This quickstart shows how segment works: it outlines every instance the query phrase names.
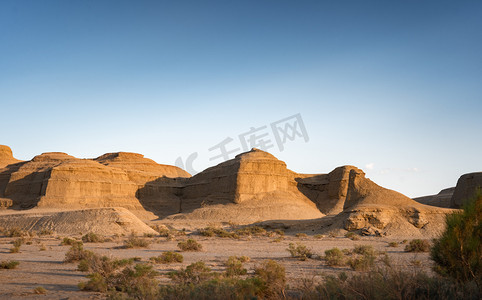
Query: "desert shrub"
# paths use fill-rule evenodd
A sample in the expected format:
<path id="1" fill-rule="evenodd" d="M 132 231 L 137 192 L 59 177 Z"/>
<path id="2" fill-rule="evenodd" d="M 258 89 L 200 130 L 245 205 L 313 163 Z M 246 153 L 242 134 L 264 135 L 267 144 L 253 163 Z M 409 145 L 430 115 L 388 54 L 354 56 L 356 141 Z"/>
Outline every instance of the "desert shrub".
<path id="1" fill-rule="evenodd" d="M 391 268 L 384 268 L 371 271 L 350 277 L 341 274 L 337 277 L 333 276 L 326 276 L 323 283 L 309 290 L 304 292 L 302 299 L 407 299 L 422 299 L 426 300 L 433 299 L 479 299 L 479 294 L 473 287 L 467 286 L 461 286 L 442 278 L 428 276 L 424 273 L 419 272 L 415 273 L 410 273 Z"/>
<path id="2" fill-rule="evenodd" d="M 218 278 L 202 282 L 198 284 L 166 285 L 160 287 L 157 299 L 176 300 L 186 300 L 207 299 L 211 300 L 242 299 L 267 299 L 266 290 L 266 283 L 257 277 L 252 278 L 243 279 L 235 278 Z"/>
<path id="3" fill-rule="evenodd" d="M 95 254 L 91 251 L 87 250 L 84 249 L 82 244 L 78 243 L 72 245 L 65 255 L 64 262 L 68 263 L 81 261 L 81 260 L 90 258 L 90 257 Z"/>
<path id="4" fill-rule="evenodd" d="M 20 252 L 20 248 L 25 241 L 24 238 L 19 238 L 17 239 L 16 239 L 12 242 L 13 246 L 10 250 L 10 253 L 16 253 Z"/>
<path id="5" fill-rule="evenodd" d="M 388 245 L 388 247 L 398 247 L 399 245 L 399 243 L 395 242 L 389 242 Z"/>
<path id="6" fill-rule="evenodd" d="M 348 259 L 348 264 L 353 270 L 358 271 L 367 271 L 371 269 L 375 266 L 375 258 L 376 258 L 373 253 L 367 252 L 361 255 L 357 255 Z"/>
<path id="7" fill-rule="evenodd" d="M 297 233 L 294 235 L 298 238 L 306 238 L 309 236 L 305 233 Z"/>
<path id="8" fill-rule="evenodd" d="M 347 232 L 345 235 L 345 237 L 350 239 L 353 240 L 358 240 L 360 239 L 359 235 L 358 235 L 353 232 Z"/>
<path id="9" fill-rule="evenodd" d="M 289 251 L 292 257 L 296 258 L 304 262 L 307 258 L 311 258 L 313 255 L 312 250 L 310 249 L 305 245 L 298 243 L 295 247 L 295 243 L 290 243 L 288 248 L 287 251 Z"/>
<path id="10" fill-rule="evenodd" d="M 239 236 L 261 236 L 266 234 L 266 230 L 263 228 L 259 226 L 249 226 L 235 230 L 235 233 Z"/>
<path id="11" fill-rule="evenodd" d="M 82 237 L 82 241 L 85 243 L 102 243 L 105 241 L 104 237 L 103 237 L 100 235 L 90 232 L 91 233 L 88 233 L 83 236 Z"/>
<path id="12" fill-rule="evenodd" d="M 273 260 L 267 260 L 255 269 L 255 275 L 264 283 L 265 287 L 264 291 L 265 291 L 267 297 L 271 298 L 275 298 L 283 294 L 286 282 L 286 278 L 285 267 Z"/>
<path id="13" fill-rule="evenodd" d="M 193 239 L 189 239 L 185 241 L 183 241 L 178 243 L 178 247 L 183 251 L 201 251 L 202 249 L 202 245 Z"/>
<path id="14" fill-rule="evenodd" d="M 0 269 L 15 269 L 20 263 L 17 261 L 4 261 L 0 262 Z"/>
<path id="15" fill-rule="evenodd" d="M 482 191 L 479 189 L 473 198 L 466 201 L 462 212 L 457 212 L 446 216 L 446 229 L 440 238 L 434 241 L 434 245 L 431 251 L 431 258 L 435 263 L 434 270 L 439 274 L 452 277 L 459 282 L 464 282 L 475 281 L 482 294 Z"/>
<path id="16" fill-rule="evenodd" d="M 4 235 L 7 237 L 17 237 L 30 236 L 34 235 L 29 232 L 16 227 L 4 231 Z"/>
<path id="17" fill-rule="evenodd" d="M 145 248 L 149 246 L 150 244 L 149 240 L 148 240 L 144 238 L 138 237 L 133 234 L 132 234 L 124 241 L 124 245 L 123 247 L 127 249 L 130 248 Z"/>
<path id="18" fill-rule="evenodd" d="M 373 255 L 375 254 L 375 250 L 374 250 L 373 246 L 369 245 L 356 245 L 353 249 L 353 253 L 363 255 L 368 254 Z"/>
<path id="19" fill-rule="evenodd" d="M 345 265 L 345 258 L 343 253 L 340 249 L 336 248 L 331 248 L 333 249 L 326 250 L 324 259 L 326 260 L 327 265 L 332 266 L 341 266 Z"/>
<path id="20" fill-rule="evenodd" d="M 408 252 L 428 252 L 430 249 L 430 243 L 426 240 L 416 239 L 411 240 L 407 246 L 406 244 L 405 251 Z"/>
<path id="21" fill-rule="evenodd" d="M 158 272 L 154 271 L 150 265 L 144 264 L 138 264 L 133 267 L 129 266 L 108 274 L 102 275 L 98 273 L 94 273 L 87 275 L 88 281 L 79 283 L 79 288 L 83 290 L 96 291 L 100 292 L 115 291 L 133 296 L 133 298 L 140 299 L 153 299 L 157 293 L 158 283 L 154 277 L 158 275 Z M 121 300 L 126 298 L 121 296 Z"/>
<path id="22" fill-rule="evenodd" d="M 134 260 L 133 258 L 127 259 L 120 259 L 110 258 L 106 256 L 102 256 L 95 253 L 91 253 L 93 254 L 81 260 L 80 261 L 77 268 L 79 271 L 86 272 L 97 273 L 105 277 L 119 269 L 125 266 L 133 264 Z"/>
<path id="23" fill-rule="evenodd" d="M 215 236 L 223 238 L 236 238 L 240 237 L 234 232 L 230 232 L 224 229 L 211 226 L 207 227 L 199 230 L 199 234 L 203 236 L 211 237 Z"/>
<path id="24" fill-rule="evenodd" d="M 156 257 L 151 257 L 150 260 L 156 263 L 161 263 L 166 264 L 178 262 L 176 263 L 182 263 L 184 258 L 183 257 L 180 253 L 178 253 L 171 251 L 166 251 L 168 252 L 164 252 L 160 255 Z"/>
<path id="25" fill-rule="evenodd" d="M 315 234 L 313 237 L 316 239 L 322 239 L 324 236 L 325 235 L 319 234 Z"/>
<path id="26" fill-rule="evenodd" d="M 47 246 L 46 248 L 45 244 L 41 243 L 43 244 L 40 244 L 39 249 L 39 251 L 46 251 L 47 250 Z"/>
<path id="27" fill-rule="evenodd" d="M 49 236 L 54 234 L 54 231 L 50 229 L 43 229 L 39 231 L 38 234 L 40 236 Z"/>
<path id="28" fill-rule="evenodd" d="M 39 287 L 34 288 L 33 293 L 36 294 L 46 294 L 47 292 L 47 290 L 41 286 L 37 286 Z"/>
<path id="29" fill-rule="evenodd" d="M 284 231 L 280 229 L 277 229 L 273 232 L 276 234 L 280 236 L 284 236 L 285 234 L 285 232 Z"/>
<path id="30" fill-rule="evenodd" d="M 82 244 L 82 241 L 79 241 L 75 239 L 67 237 L 64 237 L 61 242 L 61 246 L 62 245 L 66 246 L 67 245 L 71 246 L 78 243 Z"/>
<path id="31" fill-rule="evenodd" d="M 201 282 L 209 280 L 215 278 L 216 274 L 212 272 L 210 268 L 206 266 L 204 262 L 199 261 L 189 265 L 185 268 L 181 268 L 179 271 L 175 271 L 168 273 L 168 276 L 175 282 L 182 284 L 198 284 Z"/>
<path id="32" fill-rule="evenodd" d="M 233 277 L 247 274 L 247 270 L 243 266 L 243 262 L 247 261 L 243 258 L 245 257 L 230 256 L 226 262 L 225 263 L 226 269 L 225 273 L 227 277 Z"/>

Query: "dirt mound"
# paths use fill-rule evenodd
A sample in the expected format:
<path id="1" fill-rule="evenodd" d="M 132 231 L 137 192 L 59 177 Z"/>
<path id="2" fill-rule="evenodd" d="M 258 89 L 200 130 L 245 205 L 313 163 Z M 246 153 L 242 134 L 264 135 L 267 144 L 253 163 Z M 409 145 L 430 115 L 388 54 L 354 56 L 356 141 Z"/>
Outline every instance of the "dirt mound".
<path id="1" fill-rule="evenodd" d="M 422 204 L 439 207 L 446 208 L 451 208 L 451 199 L 453 195 L 455 188 L 456 187 L 454 187 L 450 188 L 444 189 L 437 194 L 436 195 L 432 195 L 414 198 L 412 199 Z"/>
<path id="2" fill-rule="evenodd" d="M 3 212 L 0 216 L 0 226 L 7 229 L 12 228 L 17 228 L 28 231 L 34 231 L 51 230 L 59 234 L 75 234 L 91 232 L 107 236 L 118 234 L 119 235 L 123 234 L 127 235 L 134 231 L 137 235 L 150 234 L 155 234 L 155 231 L 140 220 L 128 210 L 124 208 L 99 208 L 95 209 L 89 209 L 65 211 L 49 211 L 34 209 L 35 210 L 16 212 Z"/>
<path id="3" fill-rule="evenodd" d="M 482 188 L 482 172 L 477 172 L 475 173 L 470 173 L 462 175 L 458 180 L 456 185 L 455 190 L 451 199 L 451 207 L 459 208 L 463 206 L 464 202 L 474 196 L 478 188 Z"/>

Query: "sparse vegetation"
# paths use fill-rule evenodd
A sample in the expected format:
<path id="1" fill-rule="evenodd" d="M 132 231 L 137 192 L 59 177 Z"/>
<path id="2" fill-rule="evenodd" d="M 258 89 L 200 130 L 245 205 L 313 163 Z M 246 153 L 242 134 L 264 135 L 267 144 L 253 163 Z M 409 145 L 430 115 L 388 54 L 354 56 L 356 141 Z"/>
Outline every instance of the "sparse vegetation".
<path id="1" fill-rule="evenodd" d="M 17 239 L 16 239 L 12 242 L 13 246 L 10 250 L 10 253 L 16 253 L 20 252 L 20 248 L 25 241 L 24 238 L 19 238 Z"/>
<path id="2" fill-rule="evenodd" d="M 67 237 L 64 237 L 61 242 L 61 245 L 67 245 L 71 246 L 78 243 L 82 244 L 82 241 L 79 241 L 75 239 Z"/>
<path id="3" fill-rule="evenodd" d="M 151 257 L 150 259 L 152 262 L 165 264 L 174 263 L 182 263 L 184 258 L 182 254 L 171 251 L 166 251 L 168 252 L 164 252 L 160 255 L 156 257 Z"/>
<path id="4" fill-rule="evenodd" d="M 44 287 L 40 286 L 39 286 L 35 288 L 34 288 L 33 292 L 35 293 L 33 294 L 40 294 L 42 295 L 47 293 L 47 291 Z"/>
<path id="5" fill-rule="evenodd" d="M 206 266 L 204 262 L 199 261 L 189 265 L 185 268 L 181 268 L 181 270 L 171 272 L 168 274 L 171 279 L 176 282 L 180 284 L 198 284 L 204 281 L 215 278 L 217 275 L 213 272 L 212 272 L 210 268 Z"/>
<path id="6" fill-rule="evenodd" d="M 350 239 L 353 240 L 359 240 L 360 238 L 360 236 L 353 232 L 347 232 L 345 235 L 345 237 Z"/>
<path id="7" fill-rule="evenodd" d="M 71 246 L 71 247 L 67 252 L 65 256 L 64 262 L 68 263 L 73 262 L 78 262 L 84 259 L 88 259 L 95 254 L 91 251 L 87 250 L 84 249 L 82 244 L 80 243 L 76 243 Z"/>
<path id="8" fill-rule="evenodd" d="M 207 227 L 199 230 L 199 234 L 203 236 L 211 237 L 218 236 L 216 237 L 227 238 L 239 238 L 238 234 L 234 232 L 230 232 L 224 229 L 211 226 Z"/>
<path id="9" fill-rule="evenodd" d="M 226 269 L 225 273 L 227 277 L 233 277 L 247 274 L 247 269 L 243 268 L 243 263 L 249 260 L 250 259 L 244 256 L 240 257 L 234 256 L 230 256 L 226 262 L 225 263 Z"/>
<path id="10" fill-rule="evenodd" d="M 129 248 L 145 248 L 149 246 L 150 245 L 150 241 L 144 238 L 139 237 L 133 234 L 131 234 L 124 242 L 124 248 L 128 249 Z"/>
<path id="11" fill-rule="evenodd" d="M 238 229 L 236 229 L 235 232 L 238 236 L 261 236 L 266 234 L 267 232 L 265 229 L 259 226 L 248 226 Z"/>
<path id="12" fill-rule="evenodd" d="M 306 238 L 309 236 L 305 233 L 297 233 L 294 235 L 298 238 Z"/>
<path id="13" fill-rule="evenodd" d="M 91 232 L 89 233 L 88 233 L 83 236 L 82 237 L 82 241 L 85 243 L 102 243 L 106 240 L 105 239 L 103 236 Z"/>
<path id="14" fill-rule="evenodd" d="M 38 234 L 40 236 L 49 236 L 54 234 L 54 231 L 50 229 L 43 229 L 39 231 Z"/>
<path id="15" fill-rule="evenodd" d="M 287 251 L 289 251 L 292 257 L 296 258 L 302 261 L 304 261 L 313 256 L 312 250 L 310 249 L 305 245 L 298 243 L 295 247 L 295 243 L 290 243 L 288 248 Z"/>
<path id="16" fill-rule="evenodd" d="M 39 251 L 46 251 L 47 250 L 47 246 L 46 248 L 45 244 L 41 243 L 43 244 L 40 244 L 39 249 Z"/>
<path id="17" fill-rule="evenodd" d="M 17 261 L 4 261 L 0 262 L 0 269 L 15 269 L 20 263 Z"/>
<path id="18" fill-rule="evenodd" d="M 388 245 L 388 247 L 398 247 L 399 245 L 399 243 L 395 242 L 389 242 Z"/>
<path id="19" fill-rule="evenodd" d="M 179 242 L 178 245 L 179 249 L 183 251 L 201 251 L 202 249 L 202 245 L 193 239 L 187 239 L 189 240 Z"/>
<path id="20" fill-rule="evenodd" d="M 475 282 L 479 289 L 479 293 L 482 294 L 482 192 L 479 188 L 474 197 L 466 202 L 461 213 L 454 213 L 446 216 L 446 229 L 440 238 L 434 241 L 434 245 L 431 251 L 431 257 L 435 263 L 434 270 L 439 274 L 453 278 L 459 283 L 470 282 Z"/>
<path id="21" fill-rule="evenodd" d="M 345 258 L 343 252 L 339 249 L 335 247 L 335 248 L 330 249 L 325 251 L 325 256 L 324 258 L 328 266 L 341 266 L 345 265 Z"/>
<path id="22" fill-rule="evenodd" d="M 410 241 L 408 245 L 406 245 L 405 250 L 407 252 L 428 252 L 430 249 L 430 244 L 427 240 L 415 239 L 411 241 Z"/>

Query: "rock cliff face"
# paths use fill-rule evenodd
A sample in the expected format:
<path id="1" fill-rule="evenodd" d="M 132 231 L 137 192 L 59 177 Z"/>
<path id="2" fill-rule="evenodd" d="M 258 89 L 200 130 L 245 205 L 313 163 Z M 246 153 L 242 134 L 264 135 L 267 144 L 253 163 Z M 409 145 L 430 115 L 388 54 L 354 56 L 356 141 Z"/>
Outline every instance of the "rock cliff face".
<path id="1" fill-rule="evenodd" d="M 117 207 L 125 208 L 142 218 L 149 212 L 147 219 L 158 218 L 166 220 L 184 220 L 188 223 L 199 221 L 250 223 L 269 220 L 300 220 L 319 219 L 332 214 L 333 225 L 344 230 L 369 232 L 381 234 L 417 232 L 421 235 L 434 235 L 443 229 L 444 215 L 451 210 L 421 204 L 397 192 L 383 188 L 366 178 L 363 171 L 353 166 L 341 166 L 326 174 L 299 174 L 288 169 L 285 163 L 266 152 L 256 149 L 238 155 L 233 159 L 207 169 L 193 177 L 178 167 L 158 164 L 140 154 L 122 152 L 105 154 L 95 159 L 79 159 L 64 153 L 54 152 L 41 154 L 26 162 L 21 162 L 13 158 L 10 148 L 0 147 L 0 206 L 18 209 L 40 208 L 47 209 L 75 209 Z M 455 199 L 463 198 L 477 186 L 482 173 L 463 175 L 454 194 Z"/>
<path id="2" fill-rule="evenodd" d="M 152 210 L 157 213 L 163 209 L 162 201 L 175 200 L 176 196 L 172 191 L 180 188 L 176 178 L 183 178 L 191 176 L 181 169 L 171 166 L 160 165 L 138 154 L 130 153 L 110 153 L 93 160 L 76 158 L 61 152 L 52 152 L 39 155 L 28 161 L 3 170 L 0 183 L 0 196 L 11 201 L 4 206 L 20 209 L 26 209 L 35 207 L 48 208 L 66 208 L 64 209 L 99 207 L 122 207 L 132 210 Z M 172 203 L 168 203 L 171 210 Z M 169 197 L 162 198 L 163 194 Z M 178 208 L 173 211 L 178 213 Z M 173 176 L 166 180 L 167 176 Z"/>
<path id="3" fill-rule="evenodd" d="M 174 218 L 202 219 L 209 218 L 216 220 L 243 222 L 271 219 L 310 219 L 319 218 L 324 215 L 317 209 L 315 204 L 298 190 L 294 178 L 296 174 L 286 168 L 286 164 L 268 153 L 257 149 L 238 155 L 233 159 L 210 168 L 190 178 L 182 191 L 182 199 L 181 212 L 184 216 L 174 216 Z"/>
<path id="4" fill-rule="evenodd" d="M 476 173 L 470 173 L 462 175 L 459 179 L 455 188 L 455 190 L 451 199 L 451 207 L 459 208 L 463 206 L 464 202 L 474 196 L 478 188 L 482 188 L 482 172 L 478 172 Z"/>
<path id="5" fill-rule="evenodd" d="M 439 207 L 446 208 L 452 208 L 451 199 L 455 190 L 455 187 L 450 188 L 444 189 L 437 194 L 436 195 L 432 195 L 414 198 L 413 200 L 414 200 L 422 204 Z"/>

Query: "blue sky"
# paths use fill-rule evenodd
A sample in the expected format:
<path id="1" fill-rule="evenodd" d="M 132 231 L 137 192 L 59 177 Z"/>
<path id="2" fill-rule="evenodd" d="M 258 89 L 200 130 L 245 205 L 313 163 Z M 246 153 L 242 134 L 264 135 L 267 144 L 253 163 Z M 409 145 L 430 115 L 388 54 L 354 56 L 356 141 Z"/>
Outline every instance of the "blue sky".
<path id="1" fill-rule="evenodd" d="M 0 1 L 0 100 L 2 129 L 0 143 L 11 146 L 17 158 L 26 160 L 41 152 L 60 151 L 79 157 L 95 157 L 107 152 L 124 151 L 138 152 L 160 163 L 173 164 L 180 156 L 184 162 L 191 153 L 199 153 L 192 166 L 198 171 L 222 161 L 209 159 L 218 154 L 207 150 L 230 136 L 233 140 L 229 148 L 240 147 L 239 136 L 254 127 L 274 141 L 270 123 L 300 113 L 310 141 L 298 137 L 286 143 L 283 152 L 276 145 L 268 150 L 286 162 L 290 169 L 305 173 L 325 173 L 340 165 L 351 164 L 361 168 L 377 183 L 413 197 L 437 192 L 442 188 L 454 186 L 460 174 L 482 170 L 481 148 L 482 107 L 482 3 L 478 1 L 94 1 L 4 1 Z"/>

